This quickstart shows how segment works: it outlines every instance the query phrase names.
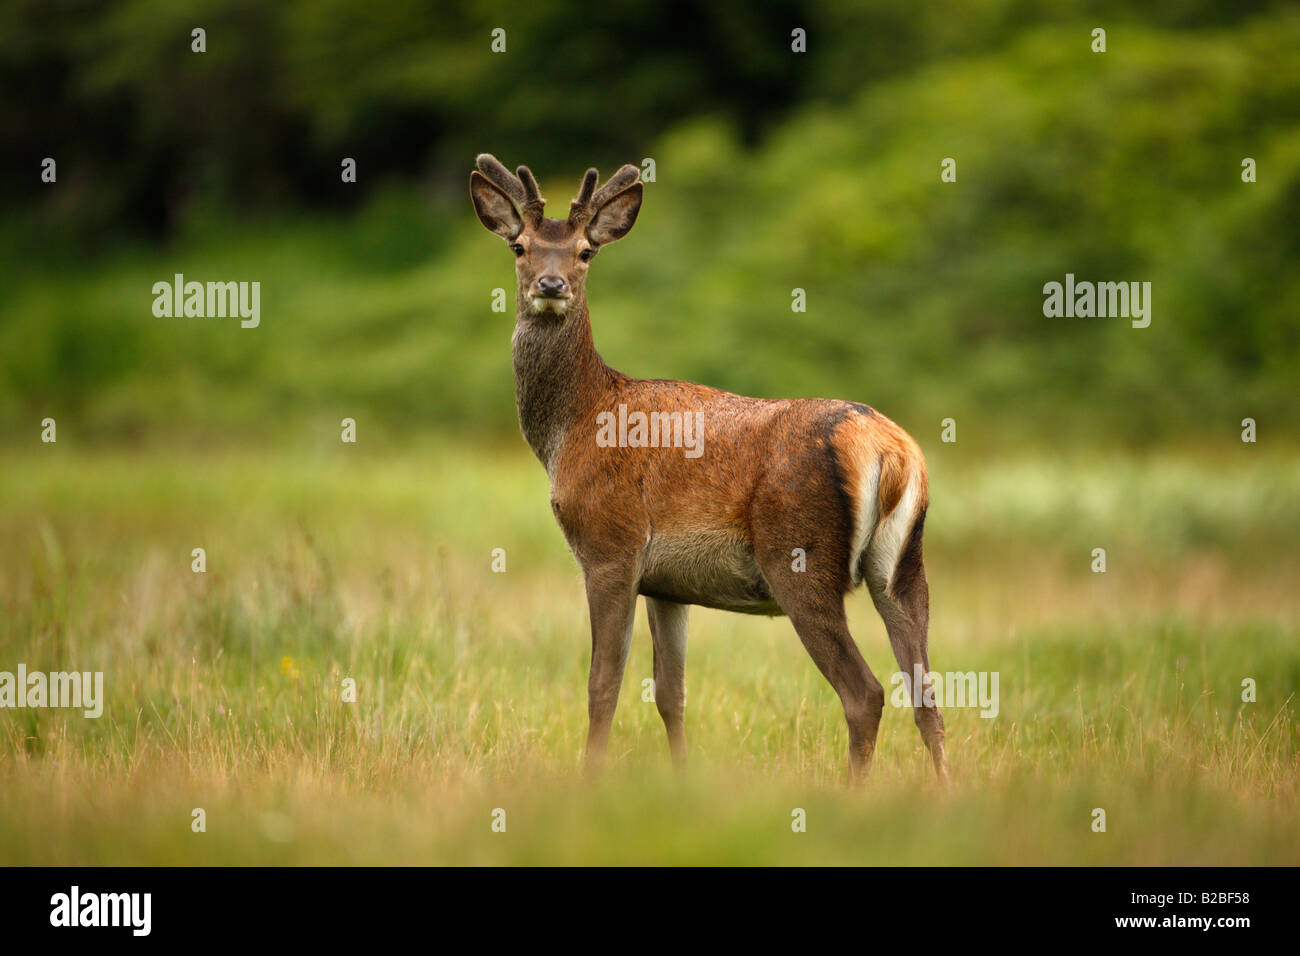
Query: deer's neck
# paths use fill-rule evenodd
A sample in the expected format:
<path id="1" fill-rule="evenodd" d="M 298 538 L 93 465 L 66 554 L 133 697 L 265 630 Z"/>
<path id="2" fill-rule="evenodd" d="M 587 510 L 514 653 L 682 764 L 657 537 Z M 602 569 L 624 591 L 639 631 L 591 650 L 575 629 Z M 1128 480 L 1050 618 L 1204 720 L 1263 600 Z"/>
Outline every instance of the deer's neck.
<path id="1" fill-rule="evenodd" d="M 520 309 L 513 337 L 513 357 L 517 408 L 523 436 L 550 473 L 556 453 L 571 429 L 578 426 L 599 399 L 604 390 L 618 374 L 605 364 L 595 350 L 586 301 L 574 301 L 562 317 L 529 313 Z"/>

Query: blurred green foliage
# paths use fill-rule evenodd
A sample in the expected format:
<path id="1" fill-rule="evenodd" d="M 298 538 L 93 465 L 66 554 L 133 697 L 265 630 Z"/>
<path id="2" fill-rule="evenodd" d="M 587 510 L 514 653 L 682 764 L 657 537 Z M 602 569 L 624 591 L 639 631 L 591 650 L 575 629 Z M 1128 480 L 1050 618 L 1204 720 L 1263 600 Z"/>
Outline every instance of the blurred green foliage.
<path id="1" fill-rule="evenodd" d="M 508 339 L 513 316 L 490 311 L 492 289 L 514 290 L 510 257 L 473 219 L 464 183 L 476 151 L 533 166 L 554 209 L 564 207 L 585 167 L 654 158 L 657 171 L 635 232 L 595 264 L 589 289 L 597 344 L 609 362 L 635 375 L 687 378 L 758 395 L 831 395 L 870 402 L 930 442 L 943 416 L 958 419 L 961 441 L 1156 442 L 1198 436 L 1236 438 L 1242 417 L 1256 417 L 1263 435 L 1296 437 L 1294 383 L 1300 375 L 1300 121 L 1300 15 L 1286 4 L 991 2 L 954 10 L 949 4 L 835 3 L 601 5 L 372 2 L 207 0 L 183 7 L 147 0 L 107 5 L 17 0 L 0 12 L 0 75 L 14 105 L 0 114 L 6 219 L 0 236 L 0 420 L 11 435 L 29 440 L 46 414 L 91 438 L 181 431 L 202 438 L 364 417 L 370 436 L 435 425 L 506 433 L 514 427 Z M 261 281 L 262 325 L 253 331 L 228 320 L 154 318 L 151 285 L 177 271 L 193 279 Z M 1080 279 L 1152 282 L 1153 323 L 1140 331 L 1122 319 L 1044 318 L 1042 286 L 1070 272 Z M 43 156 L 59 158 L 58 185 L 38 182 Z M 358 158 L 359 183 L 339 182 L 340 157 Z M 207 29 L 207 54 L 190 53 L 191 27 Z M 808 30 L 808 54 L 790 52 L 791 28 Z M 507 53 L 490 52 L 490 30 L 507 29 Z M 1106 54 L 1090 51 L 1093 27 L 1108 29 Z M 957 182 L 940 183 L 942 158 L 957 160 Z M 807 312 L 790 311 L 792 288 L 807 290 Z M 1241 182 L 1245 156 L 1258 162 L 1258 183 Z"/>

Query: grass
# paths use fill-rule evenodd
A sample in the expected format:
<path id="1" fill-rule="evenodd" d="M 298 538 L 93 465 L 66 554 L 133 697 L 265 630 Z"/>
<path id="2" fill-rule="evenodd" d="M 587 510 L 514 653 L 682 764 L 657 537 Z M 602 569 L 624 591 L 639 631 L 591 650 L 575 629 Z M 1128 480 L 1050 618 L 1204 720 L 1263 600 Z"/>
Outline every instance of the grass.
<path id="1" fill-rule="evenodd" d="M 861 790 L 845 785 L 847 736 L 837 702 L 785 622 L 693 610 L 688 672 L 689 773 L 671 773 L 660 719 L 640 691 L 652 668 L 648 632 L 641 612 L 605 775 L 593 784 L 580 777 L 589 640 L 579 574 L 549 514 L 545 476 L 523 446 L 457 443 L 392 451 L 332 444 L 274 449 L 78 449 L 67 438 L 38 450 L 6 449 L 0 483 L 0 670 L 103 670 L 107 702 L 98 721 L 55 709 L 0 710 L 0 864 L 702 863 L 839 864 L 1293 864 L 1300 856 L 1296 718 L 1300 457 L 1243 446 L 1225 451 L 1170 450 L 1139 457 L 1070 456 L 974 461 L 964 445 L 930 448 L 934 504 L 927 525 L 935 670 L 999 672 L 999 715 L 985 720 L 974 708 L 946 710 L 954 786 L 938 790 L 908 711 L 887 706 L 873 776 Z M 883 680 L 896 669 L 868 597 L 850 598 L 851 623 L 869 663 Z M 1092 548 L 1107 548 L 1107 574 L 1091 573 Z M 492 549 L 506 549 L 507 572 L 492 573 Z M 207 573 L 190 571 L 195 547 L 206 549 Z M 1106 810 L 1106 833 L 1092 832 L 1093 808 Z M 356 679 L 357 702 L 342 701 L 343 679 Z M 794 809 L 806 810 L 807 832 L 791 831 Z M 206 832 L 191 831 L 193 809 L 206 811 Z M 1257 700 L 1242 702 L 1243 679 L 1255 680 Z M 505 810 L 506 832 L 492 830 L 495 809 Z"/>

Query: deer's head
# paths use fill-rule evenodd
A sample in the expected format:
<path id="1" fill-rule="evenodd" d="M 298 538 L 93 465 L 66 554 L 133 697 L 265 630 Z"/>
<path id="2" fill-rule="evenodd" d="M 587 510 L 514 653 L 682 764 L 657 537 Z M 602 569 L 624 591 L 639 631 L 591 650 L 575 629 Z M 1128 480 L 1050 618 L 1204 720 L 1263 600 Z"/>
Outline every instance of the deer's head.
<path id="1" fill-rule="evenodd" d="M 625 165 L 597 190 L 598 170 L 588 169 L 566 220 L 546 218 L 536 179 L 525 165 L 512 174 L 491 154 L 480 154 L 470 178 L 470 193 L 477 215 L 486 228 L 505 239 L 516 259 L 520 313 L 562 316 L 573 303 L 585 302 L 585 282 L 589 264 L 601 246 L 625 236 L 635 222 L 642 200 L 643 189 L 636 166 Z"/>

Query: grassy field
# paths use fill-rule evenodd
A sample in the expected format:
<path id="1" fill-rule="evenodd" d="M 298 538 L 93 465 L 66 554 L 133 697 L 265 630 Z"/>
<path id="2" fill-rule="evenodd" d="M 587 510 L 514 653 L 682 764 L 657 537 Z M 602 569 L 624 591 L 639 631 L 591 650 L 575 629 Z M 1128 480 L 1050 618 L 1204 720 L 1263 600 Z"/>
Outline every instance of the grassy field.
<path id="1" fill-rule="evenodd" d="M 1300 455 L 1237 443 L 1148 453 L 978 460 L 962 445 L 928 447 L 934 499 L 926 535 L 933 603 L 932 664 L 937 671 L 998 671 L 1000 713 L 947 709 L 953 787 L 938 789 L 908 711 L 887 706 L 873 776 L 860 790 L 846 786 L 846 730 L 835 698 L 785 622 L 694 610 L 688 668 L 690 772 L 673 775 L 658 714 L 640 693 L 651 672 L 650 637 L 641 611 L 605 776 L 592 784 L 580 776 L 589 640 L 579 574 L 549 513 L 545 475 L 523 446 L 452 443 L 383 451 L 322 440 L 318 446 L 208 451 L 183 446 L 81 451 L 61 431 L 58 445 L 4 451 L 0 477 L 0 670 L 103 670 L 107 702 L 99 720 L 53 709 L 0 710 L 0 864 L 956 863 L 1293 864 L 1299 860 L 1297 688 L 1300 684 Z M 882 680 L 896 669 L 868 596 L 850 599 L 853 632 Z M 1089 570 L 1095 547 L 1107 549 L 1107 573 Z M 207 573 L 193 573 L 191 550 L 206 549 Z M 506 549 L 506 572 L 492 572 L 492 549 Z M 807 832 L 791 831 L 794 808 L 806 810 Z M 1093 808 L 1106 810 L 1106 833 L 1093 832 Z M 206 811 L 206 832 L 191 831 L 193 809 Z M 356 680 L 357 702 L 342 701 L 344 679 Z M 1243 679 L 1256 681 L 1257 700 L 1242 702 Z M 505 833 L 492 830 L 495 809 L 505 811 Z"/>

